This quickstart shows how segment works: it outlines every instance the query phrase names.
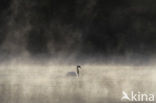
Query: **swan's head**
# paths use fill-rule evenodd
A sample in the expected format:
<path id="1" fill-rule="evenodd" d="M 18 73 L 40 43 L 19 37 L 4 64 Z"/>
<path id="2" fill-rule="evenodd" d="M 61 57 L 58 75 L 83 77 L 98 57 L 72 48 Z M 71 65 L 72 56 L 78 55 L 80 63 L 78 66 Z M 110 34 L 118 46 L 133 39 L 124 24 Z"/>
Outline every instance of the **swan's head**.
<path id="1" fill-rule="evenodd" d="M 79 65 L 77 65 L 77 69 L 81 69 L 81 66 Z"/>

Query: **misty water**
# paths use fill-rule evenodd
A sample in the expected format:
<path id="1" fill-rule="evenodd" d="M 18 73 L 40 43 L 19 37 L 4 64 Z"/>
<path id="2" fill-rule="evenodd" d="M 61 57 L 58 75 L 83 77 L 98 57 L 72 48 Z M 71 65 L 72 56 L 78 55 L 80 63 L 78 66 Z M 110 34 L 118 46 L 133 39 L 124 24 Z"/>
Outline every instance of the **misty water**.
<path id="1" fill-rule="evenodd" d="M 70 65 L 62 64 L 64 65 L 48 63 L 47 64 L 19 63 L 14 62 L 16 63 L 2 64 L 0 66 L 0 103 L 121 103 L 122 91 L 126 91 L 128 94 L 132 91 L 136 92 L 156 94 L 156 73 L 155 66 L 137 66 L 119 65 L 99 64 L 101 65 L 91 64 L 86 64 L 82 65 L 82 69 L 81 69 L 79 78 L 67 76 L 67 72 L 76 72 L 76 65 Z M 124 103 L 128 103 L 127 101 Z"/>

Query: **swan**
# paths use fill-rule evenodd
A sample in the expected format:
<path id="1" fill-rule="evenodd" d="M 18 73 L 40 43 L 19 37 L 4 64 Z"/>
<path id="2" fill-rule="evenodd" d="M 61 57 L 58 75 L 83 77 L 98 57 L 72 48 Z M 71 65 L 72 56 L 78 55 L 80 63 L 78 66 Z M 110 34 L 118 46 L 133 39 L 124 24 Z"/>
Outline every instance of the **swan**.
<path id="1" fill-rule="evenodd" d="M 78 64 L 75 72 L 74 71 L 72 72 L 68 72 L 67 75 L 69 77 L 79 77 L 80 73 L 81 66 L 79 65 Z"/>

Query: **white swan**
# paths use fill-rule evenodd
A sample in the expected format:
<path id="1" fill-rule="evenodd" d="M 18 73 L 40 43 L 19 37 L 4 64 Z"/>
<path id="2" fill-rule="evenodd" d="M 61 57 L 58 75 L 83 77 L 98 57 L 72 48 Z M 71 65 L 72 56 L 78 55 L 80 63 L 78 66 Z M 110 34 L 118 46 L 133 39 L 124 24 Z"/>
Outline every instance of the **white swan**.
<path id="1" fill-rule="evenodd" d="M 81 66 L 79 65 L 77 65 L 76 72 L 68 72 L 67 75 L 69 77 L 79 77 L 80 73 Z"/>

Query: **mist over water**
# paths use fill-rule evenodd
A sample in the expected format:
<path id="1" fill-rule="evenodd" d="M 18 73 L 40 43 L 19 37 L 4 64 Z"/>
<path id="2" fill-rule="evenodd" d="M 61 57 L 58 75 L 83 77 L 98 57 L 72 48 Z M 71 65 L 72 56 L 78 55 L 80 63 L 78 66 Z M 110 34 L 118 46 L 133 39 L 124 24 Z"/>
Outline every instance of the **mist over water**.
<path id="1" fill-rule="evenodd" d="M 152 0 L 73 0 L 59 1 L 57 0 L 0 0 L 0 102 L 3 103 L 121 103 L 122 91 L 129 93 L 132 91 L 136 92 L 156 94 L 156 81 L 155 76 L 156 72 L 155 68 L 156 36 L 155 24 L 156 19 L 155 14 L 156 6 L 156 1 Z M 75 77 L 69 77 L 66 75 L 70 72 L 76 72 L 76 65 L 81 65 L 82 67 L 79 78 Z M 129 103 L 126 100 L 125 103 Z"/>
<path id="2" fill-rule="evenodd" d="M 117 1 L 113 0 L 86 0 L 82 1 L 76 0 L 74 1 L 70 0 L 66 1 L 46 0 L 42 1 L 34 0 L 26 0 L 28 1 L 20 0 L 1 0 L 0 5 L 1 5 L 0 12 L 0 36 L 0 47 L 1 59 L 9 58 L 12 56 L 19 56 L 34 57 L 42 55 L 43 56 L 47 56 L 52 58 L 64 56 L 76 56 L 76 58 L 83 56 L 89 57 L 98 55 L 107 56 L 117 55 L 122 56 L 135 56 L 149 58 L 154 55 L 155 57 L 155 37 L 156 39 L 155 32 L 155 1 L 151 0 L 143 0 L 141 2 L 134 0 L 121 0 Z"/>
<path id="3" fill-rule="evenodd" d="M 143 66 L 109 65 L 104 65 L 106 64 L 100 65 L 90 64 L 82 65 L 82 70 L 80 70 L 80 78 L 74 77 L 68 77 L 67 74 L 69 72 L 76 72 L 76 65 L 62 65 L 58 64 L 48 63 L 41 64 L 13 62 L 7 65 L 5 64 L 0 66 L 0 77 L 1 75 L 0 84 L 0 98 L 2 103 L 45 103 L 43 102 L 49 103 L 53 102 L 54 103 L 61 103 L 59 102 L 68 103 L 70 102 L 75 103 L 112 103 L 116 102 L 117 103 L 121 103 L 122 91 L 126 91 L 128 94 L 132 91 L 136 92 L 156 94 L 156 90 L 155 88 L 156 84 L 155 75 L 156 71 L 155 70 L 155 66 Z M 127 103 L 129 102 L 124 102 Z"/>

